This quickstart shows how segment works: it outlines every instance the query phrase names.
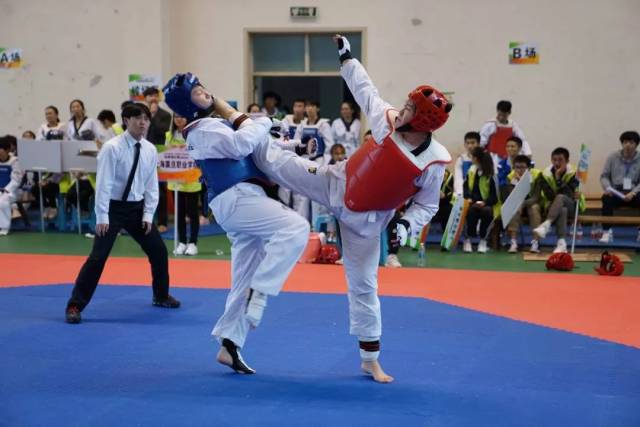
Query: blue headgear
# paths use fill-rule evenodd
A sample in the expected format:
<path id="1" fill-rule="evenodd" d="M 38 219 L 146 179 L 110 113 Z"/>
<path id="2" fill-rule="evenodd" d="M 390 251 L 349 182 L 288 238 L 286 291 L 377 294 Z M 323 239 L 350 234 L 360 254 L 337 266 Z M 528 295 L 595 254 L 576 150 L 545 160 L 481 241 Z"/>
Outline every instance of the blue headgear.
<path id="1" fill-rule="evenodd" d="M 163 91 L 166 104 L 175 112 L 187 119 L 189 122 L 198 118 L 200 114 L 207 111 L 200 108 L 191 101 L 191 92 L 194 87 L 198 86 L 202 86 L 196 76 L 190 73 L 182 74 L 178 73 L 164 86 Z"/>

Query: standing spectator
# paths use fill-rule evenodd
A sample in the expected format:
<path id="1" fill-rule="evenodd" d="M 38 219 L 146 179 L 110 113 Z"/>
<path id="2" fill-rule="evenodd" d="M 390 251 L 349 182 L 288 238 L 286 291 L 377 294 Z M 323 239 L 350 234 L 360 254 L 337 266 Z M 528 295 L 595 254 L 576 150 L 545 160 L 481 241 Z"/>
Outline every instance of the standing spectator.
<path id="1" fill-rule="evenodd" d="M 12 210 L 11 205 L 17 198 L 17 190 L 19 189 L 23 176 L 17 157 L 10 153 L 10 140 L 7 136 L 0 138 L 0 236 L 4 236 L 8 234 L 11 226 Z"/>
<path id="2" fill-rule="evenodd" d="M 292 106 L 293 114 L 289 114 L 285 116 L 283 120 L 287 123 L 289 131 L 289 139 L 294 139 L 295 134 L 298 126 L 302 124 L 305 117 L 305 100 L 301 99 L 295 99 Z"/>
<path id="3" fill-rule="evenodd" d="M 147 136 L 147 140 L 156 146 L 165 144 L 165 133 L 170 130 L 172 119 L 171 114 L 167 111 L 160 107 L 160 92 L 158 88 L 154 87 L 148 87 L 143 93 L 145 102 L 151 113 L 151 124 L 150 124 Z"/>
<path id="4" fill-rule="evenodd" d="M 464 140 L 464 145 L 465 151 L 456 160 L 454 168 L 453 188 L 455 197 L 463 197 L 463 187 L 469 170 L 473 164 L 471 155 L 475 149 L 480 146 L 480 133 L 473 131 L 465 133 Z"/>
<path id="5" fill-rule="evenodd" d="M 159 106 L 160 98 L 160 91 L 155 87 L 148 87 L 143 93 L 146 103 L 151 113 L 151 123 L 148 130 L 147 139 L 156 146 L 164 146 L 166 132 L 169 131 L 172 121 L 171 114 Z M 158 230 L 161 233 L 167 230 L 167 182 L 160 182 L 159 187 L 159 202 L 157 210 L 157 218 Z"/>
<path id="6" fill-rule="evenodd" d="M 480 254 L 488 252 L 487 238 L 489 227 L 493 222 L 499 202 L 497 184 L 494 169 L 494 163 L 490 154 L 485 151 L 481 146 L 474 149 L 471 156 L 473 164 L 469 171 L 464 187 L 464 198 L 470 200 L 470 207 L 467 215 L 466 226 L 466 237 L 463 243 L 463 251 L 468 253 L 472 252 L 472 244 L 470 238 L 474 238 L 478 236 L 478 225 L 480 230 L 480 239 L 477 250 Z"/>
<path id="7" fill-rule="evenodd" d="M 328 119 L 319 117 L 320 107 L 318 102 L 312 100 L 306 102 L 305 109 L 307 117 L 297 128 L 294 139 L 301 141 L 304 145 L 308 144 L 311 139 L 315 140 L 317 148 L 317 153 L 309 159 L 316 161 L 321 166 L 324 162 L 324 158 L 325 148 L 333 145 L 333 138 L 330 124 Z M 307 197 L 294 193 L 292 196 L 292 202 L 291 207 L 313 225 L 316 216 L 321 209 L 316 203 L 312 203 Z"/>
<path id="8" fill-rule="evenodd" d="M 344 101 L 341 106 L 340 115 L 341 117 L 333 121 L 332 126 L 332 131 L 334 142 L 342 144 L 346 149 L 346 154 L 349 158 L 355 151 L 359 144 L 360 132 L 361 124 L 359 119 L 355 115 L 355 111 L 353 106 L 350 102 Z"/>
<path id="9" fill-rule="evenodd" d="M 264 93 L 263 98 L 263 105 L 262 112 L 266 114 L 269 118 L 273 118 L 280 119 L 284 118 L 285 113 L 279 110 L 279 108 L 281 101 L 281 97 L 273 91 L 269 91 Z"/>
<path id="10" fill-rule="evenodd" d="M 86 116 L 86 112 L 84 102 L 78 99 L 76 99 L 70 102 L 70 112 L 72 116 L 67 126 L 67 139 L 72 140 L 77 140 L 94 141 L 103 138 L 104 131 L 98 121 Z"/>
<path id="11" fill-rule="evenodd" d="M 67 210 L 73 209 L 79 200 L 82 213 L 89 213 L 89 208 L 90 198 L 94 195 L 95 181 L 95 174 L 76 173 L 72 173 L 70 178 L 66 175 L 60 182 L 60 190 L 62 194 L 66 193 Z M 69 139 L 74 140 L 96 141 L 96 145 L 100 141 L 104 140 L 104 130 L 98 121 L 86 116 L 84 103 L 80 100 L 76 99 L 70 103 L 70 110 L 72 117 L 67 127 L 67 135 Z M 74 184 L 76 179 L 78 180 L 79 196 Z"/>
<path id="12" fill-rule="evenodd" d="M 620 134 L 621 149 L 611 154 L 607 159 L 600 178 L 601 185 L 604 191 L 602 198 L 602 216 L 613 216 L 615 209 L 624 206 L 640 208 L 640 154 L 637 150 L 640 140 L 640 135 L 635 131 L 627 131 Z M 604 243 L 610 242 L 612 234 L 612 225 L 608 223 L 604 225 L 605 230 L 600 241 Z M 640 242 L 640 230 L 637 238 Z"/>
<path id="13" fill-rule="evenodd" d="M 499 157 L 503 158 L 507 157 L 506 148 L 506 142 L 512 136 L 518 136 L 522 141 L 522 149 L 520 153 L 528 156 L 532 155 L 531 149 L 522 131 L 516 122 L 510 119 L 512 109 L 512 105 L 510 101 L 503 100 L 498 102 L 496 118 L 485 122 L 480 131 L 481 138 L 480 142 L 481 146 L 486 148 L 490 153 L 496 153 Z"/>
<path id="14" fill-rule="evenodd" d="M 508 225 L 507 230 L 510 237 L 510 242 L 509 253 L 517 253 L 518 249 L 517 234 L 519 230 L 523 215 L 523 211 L 526 211 L 531 230 L 537 227 L 541 224 L 541 171 L 532 167 L 532 163 L 529 157 L 522 155 L 518 155 L 514 160 L 514 167 L 508 176 L 508 182 L 504 197 L 504 201 L 521 179 L 528 169 L 530 171 L 531 189 L 524 202 L 511 221 Z M 530 245 L 530 252 L 535 253 L 539 253 L 539 242 L 534 235 Z"/>
<path id="15" fill-rule="evenodd" d="M 105 143 L 98 156 L 98 177 L 96 209 L 97 220 L 96 235 L 91 253 L 80 270 L 72 294 L 65 311 L 67 323 L 80 323 L 82 310 L 88 305 L 97 286 L 107 259 L 120 230 L 124 228 L 141 247 L 149 259 L 151 266 L 153 281 L 153 305 L 166 308 L 178 308 L 181 304 L 169 294 L 168 254 L 164 243 L 152 221 L 154 211 L 158 200 L 157 153 L 152 144 L 144 138 L 149 126 L 151 115 L 147 107 L 140 104 L 125 107 L 122 113 L 123 122 L 127 125 L 127 132 Z"/>
<path id="16" fill-rule="evenodd" d="M 66 123 L 61 122 L 59 118 L 59 112 L 56 106 L 51 105 L 45 108 L 45 122 L 40 127 L 36 135 L 36 140 L 62 140 L 66 134 Z"/>
<path id="17" fill-rule="evenodd" d="M 103 143 L 111 139 L 116 136 L 121 135 L 124 131 L 121 125 L 116 122 L 116 118 L 114 113 L 110 110 L 103 110 L 98 114 L 97 119 L 102 125 L 105 130 L 104 139 L 102 142 Z"/>
<path id="18" fill-rule="evenodd" d="M 584 198 L 578 191 L 579 184 L 575 169 L 569 163 L 569 152 L 566 148 L 558 147 L 552 151 L 551 158 L 552 164 L 543 171 L 541 184 L 543 196 L 546 204 L 550 203 L 545 221 L 533 231 L 538 239 L 544 239 L 550 230 L 551 226 L 555 224 L 558 241 L 553 253 L 567 253 L 566 234 L 568 220 L 574 218 L 577 199 L 580 199 L 580 210 L 584 210 Z"/>
<path id="19" fill-rule="evenodd" d="M 175 251 L 175 255 L 198 255 L 198 250 L 197 245 L 199 230 L 199 204 L 200 192 L 202 188 L 200 182 L 179 184 L 171 182 L 167 185 L 170 191 L 178 190 L 178 199 L 176 202 L 178 205 L 178 233 L 179 243 Z M 186 119 L 174 112 L 174 116 L 171 129 L 166 135 L 166 144 L 171 147 L 179 147 L 186 150 L 186 144 L 182 132 L 187 123 Z M 190 238 L 187 240 L 186 225 L 186 218 L 189 217 L 190 227 Z"/>

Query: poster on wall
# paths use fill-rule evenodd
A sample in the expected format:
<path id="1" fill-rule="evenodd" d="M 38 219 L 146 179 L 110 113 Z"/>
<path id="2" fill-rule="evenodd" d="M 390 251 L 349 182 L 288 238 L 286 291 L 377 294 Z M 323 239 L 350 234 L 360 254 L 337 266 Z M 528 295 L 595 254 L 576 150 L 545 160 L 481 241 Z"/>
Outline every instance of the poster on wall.
<path id="1" fill-rule="evenodd" d="M 194 160 L 190 157 L 186 149 L 186 144 L 178 144 L 180 145 L 157 146 L 158 150 L 158 177 L 160 181 L 165 181 L 178 182 L 183 184 L 199 182 L 201 171 L 195 164 Z"/>
<path id="2" fill-rule="evenodd" d="M 22 58 L 22 49 L 16 48 L 10 48 L 0 47 L 0 69 L 5 68 L 7 69 L 12 68 L 21 68 L 23 63 Z"/>
<path id="3" fill-rule="evenodd" d="M 143 92 L 150 87 L 162 88 L 162 83 L 160 77 L 156 75 L 138 74 L 130 74 L 128 80 L 128 84 L 129 96 L 130 100 L 135 101 L 140 101 L 144 100 Z"/>
<path id="4" fill-rule="evenodd" d="M 521 65 L 538 64 L 540 55 L 537 43 L 527 42 L 509 42 L 509 64 Z"/>

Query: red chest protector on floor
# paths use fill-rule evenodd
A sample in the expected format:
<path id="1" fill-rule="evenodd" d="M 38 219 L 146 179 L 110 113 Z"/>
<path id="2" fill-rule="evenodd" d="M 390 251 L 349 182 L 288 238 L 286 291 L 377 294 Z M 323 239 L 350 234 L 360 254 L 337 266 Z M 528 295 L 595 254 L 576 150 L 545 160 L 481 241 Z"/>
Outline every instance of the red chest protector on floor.
<path id="1" fill-rule="evenodd" d="M 513 127 L 502 127 L 496 126 L 496 132 L 490 137 L 487 145 L 487 149 L 489 152 L 496 153 L 499 157 L 503 158 L 507 158 L 506 146 L 507 140 L 513 136 Z"/>
<path id="2" fill-rule="evenodd" d="M 392 131 L 381 144 L 377 144 L 373 139 L 366 140 L 348 160 L 346 166 L 346 186 L 344 200 L 346 206 L 351 210 L 360 212 L 364 211 L 387 210 L 395 209 L 418 192 L 419 188 L 415 186 L 415 180 L 419 177 L 434 163 L 449 163 L 451 158 L 447 150 L 433 139 L 429 148 L 416 157 L 401 143 L 402 139 L 400 135 Z"/>

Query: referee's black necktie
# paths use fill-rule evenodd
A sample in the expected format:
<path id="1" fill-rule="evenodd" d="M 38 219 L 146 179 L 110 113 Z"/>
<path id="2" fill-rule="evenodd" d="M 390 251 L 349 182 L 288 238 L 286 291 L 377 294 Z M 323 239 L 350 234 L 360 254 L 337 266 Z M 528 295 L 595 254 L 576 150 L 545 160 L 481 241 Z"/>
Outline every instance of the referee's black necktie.
<path id="1" fill-rule="evenodd" d="M 133 181 L 139 160 L 140 155 L 140 151 L 141 145 L 139 141 L 135 145 L 135 151 L 133 165 L 131 170 L 129 174 L 125 189 L 121 200 L 126 202 L 130 193 Z"/>

